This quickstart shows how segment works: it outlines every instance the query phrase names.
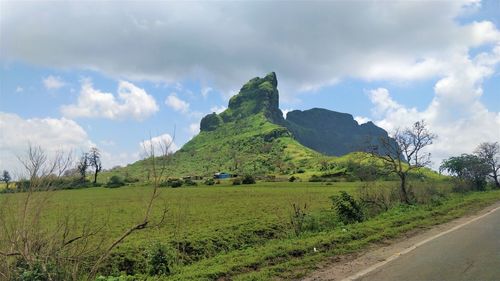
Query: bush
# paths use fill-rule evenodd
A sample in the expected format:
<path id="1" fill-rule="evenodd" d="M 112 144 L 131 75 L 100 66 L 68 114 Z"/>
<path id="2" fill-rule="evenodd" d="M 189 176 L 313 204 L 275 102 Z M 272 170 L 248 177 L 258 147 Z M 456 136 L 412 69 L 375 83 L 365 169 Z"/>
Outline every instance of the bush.
<path id="1" fill-rule="evenodd" d="M 297 180 L 298 179 L 294 176 L 291 176 L 288 180 L 289 182 L 293 182 Z"/>
<path id="2" fill-rule="evenodd" d="M 330 197 L 332 201 L 333 205 L 333 209 L 338 213 L 339 218 L 343 223 L 348 224 L 363 221 L 364 215 L 362 209 L 360 205 L 351 195 L 344 191 L 340 191 L 341 194 Z"/>
<path id="3" fill-rule="evenodd" d="M 305 169 L 304 168 L 301 168 L 297 169 L 296 173 L 305 173 Z"/>
<path id="4" fill-rule="evenodd" d="M 105 187 L 110 188 L 117 188 L 125 185 L 125 183 L 124 179 L 117 175 L 113 175 L 108 181 Z"/>
<path id="5" fill-rule="evenodd" d="M 197 186 L 198 184 L 194 181 L 193 180 L 188 178 L 189 179 L 185 179 L 184 182 L 184 184 L 188 186 Z"/>
<path id="6" fill-rule="evenodd" d="M 205 185 L 209 185 L 210 186 L 215 184 L 215 183 L 214 179 L 210 178 L 209 178 L 205 180 L 204 183 Z"/>
<path id="7" fill-rule="evenodd" d="M 173 271 L 173 267 L 175 263 L 175 251 L 171 248 L 165 245 L 160 243 L 156 243 L 149 249 L 148 254 L 148 271 L 149 275 L 170 275 Z"/>
<path id="8" fill-rule="evenodd" d="M 249 175 L 245 175 L 242 180 L 242 184 L 255 184 L 256 182 L 255 178 L 253 176 Z"/>
<path id="9" fill-rule="evenodd" d="M 180 179 L 174 178 L 170 178 L 172 179 L 167 179 L 166 184 L 167 182 L 167 186 L 169 186 L 173 188 L 177 188 L 182 186 L 183 185 L 183 181 Z"/>
<path id="10" fill-rule="evenodd" d="M 232 185 L 241 185 L 241 179 L 237 178 L 236 178 L 232 180 Z"/>
<path id="11" fill-rule="evenodd" d="M 365 213 L 368 215 L 373 216 L 388 210 L 393 206 L 399 203 L 400 199 L 399 198 L 398 191 L 397 187 L 393 186 L 385 186 L 373 182 L 369 182 L 359 187 L 357 191 L 359 198 L 360 202 L 365 210 Z"/>

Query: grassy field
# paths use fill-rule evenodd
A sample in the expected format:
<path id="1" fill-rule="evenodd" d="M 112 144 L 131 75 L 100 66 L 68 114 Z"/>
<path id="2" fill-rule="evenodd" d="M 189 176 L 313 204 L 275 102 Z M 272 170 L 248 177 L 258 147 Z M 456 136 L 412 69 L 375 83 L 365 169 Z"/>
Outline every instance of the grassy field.
<path id="1" fill-rule="evenodd" d="M 347 225 L 340 224 L 331 210 L 330 197 L 342 190 L 354 192 L 361 183 L 335 183 L 331 184 L 302 182 L 260 183 L 253 185 L 232 186 L 224 182 L 220 185 L 163 189 L 154 214 L 159 215 L 163 205 L 168 207 L 166 222 L 162 227 L 136 232 L 116 249 L 105 270 L 109 274 L 118 275 L 127 273 L 142 274 L 147 266 L 146 253 L 153 244 L 162 243 L 175 251 L 175 263 L 172 267 L 174 273 L 159 279 L 164 280 L 216 280 L 222 278 L 233 280 L 268 280 L 276 278 L 293 279 L 301 276 L 326 257 L 356 251 L 371 243 L 397 236 L 413 228 L 425 228 L 481 208 L 500 199 L 500 192 L 473 193 L 466 195 L 451 195 L 440 204 L 398 207 L 362 223 Z M 105 225 L 105 236 L 96 237 L 96 241 L 111 241 L 141 218 L 151 187 L 136 185 L 116 189 L 96 188 L 51 192 L 46 205 L 48 212 L 45 219 L 48 226 L 66 216 L 82 222 L 90 218 L 93 226 Z M 293 204 L 299 205 L 308 215 L 308 230 L 296 236 L 290 225 Z M 24 194 L 0 194 L 0 200 L 15 201 Z M 394 182 L 386 182 L 382 185 L 394 185 Z"/>

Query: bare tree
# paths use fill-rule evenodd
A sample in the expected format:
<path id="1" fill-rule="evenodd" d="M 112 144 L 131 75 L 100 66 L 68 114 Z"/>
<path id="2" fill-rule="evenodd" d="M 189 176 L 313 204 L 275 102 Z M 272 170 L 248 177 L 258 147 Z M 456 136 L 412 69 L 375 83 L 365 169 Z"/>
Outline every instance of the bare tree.
<path id="1" fill-rule="evenodd" d="M 408 204 L 411 202 L 407 186 L 408 175 L 410 171 L 428 166 L 431 162 L 430 158 L 431 154 L 424 152 L 424 148 L 432 144 L 434 140 L 437 136 L 429 131 L 424 121 L 416 121 L 411 127 L 402 130 L 398 129 L 393 135 L 393 139 L 389 138 L 382 138 L 380 147 L 376 146 L 371 147 L 370 151 L 371 155 L 381 159 L 390 172 L 396 174 L 400 179 L 400 196 L 401 202 Z"/>
<path id="2" fill-rule="evenodd" d="M 101 156 L 100 152 L 96 147 L 92 147 L 89 152 L 87 157 L 88 157 L 89 166 L 94 168 L 94 184 L 98 183 L 97 182 L 97 178 L 98 174 L 102 169 Z"/>
<path id="3" fill-rule="evenodd" d="M 104 231 L 105 223 L 95 226 L 95 219 L 92 212 L 88 212 L 85 217 L 77 216 L 71 208 L 54 218 L 48 209 L 50 195 L 55 193 L 50 187 L 53 180 L 64 174 L 65 167 L 69 167 L 70 157 L 61 152 L 57 153 L 55 157 L 49 157 L 41 147 L 30 145 L 25 156 L 18 157 L 25 168 L 30 184 L 24 192 L 15 197 L 0 197 L 0 280 L 14 280 L 24 270 L 31 271 L 36 270 L 43 275 L 42 280 L 95 280 L 97 274 L 114 249 L 133 233 L 147 228 L 158 227 L 163 224 L 167 211 L 165 203 L 161 212 L 153 212 L 156 202 L 160 196 L 159 185 L 165 175 L 166 164 L 160 164 L 159 158 L 169 157 L 172 142 L 165 141 L 156 144 L 151 140 L 149 146 L 144 147 L 148 155 L 147 161 L 151 164 L 150 169 L 153 176 L 153 187 L 152 192 L 146 204 L 144 214 L 140 220 L 115 239 L 109 239 Z M 87 155 L 84 154 L 78 166 L 86 162 Z"/>
<path id="4" fill-rule="evenodd" d="M 152 210 L 153 212 L 155 202 L 160 195 L 159 189 L 161 181 L 164 179 L 166 172 L 168 158 L 171 156 L 171 148 L 173 144 L 173 137 L 171 140 L 161 139 L 155 141 L 150 136 L 150 140 L 143 142 L 143 147 L 145 155 L 144 163 L 149 169 L 149 173 L 153 180 L 153 189 L 148 201 L 146 207 L 143 217 L 138 223 L 129 228 L 106 248 L 102 255 L 97 259 L 92 268 L 88 277 L 88 280 L 94 280 L 99 269 L 102 264 L 109 256 L 114 248 L 115 248 L 125 240 L 129 236 L 135 232 L 150 227 L 160 227 L 163 223 L 167 212 L 166 203 L 163 207 L 163 210 L 160 217 L 155 220 L 152 217 Z M 163 161 L 158 161 L 160 159 Z"/>
<path id="5" fill-rule="evenodd" d="M 488 176 L 493 179 L 496 188 L 500 188 L 500 183 L 498 178 L 500 171 L 500 146 L 498 142 L 494 142 L 490 143 L 488 142 L 484 142 L 479 145 L 475 150 L 475 154 L 485 162 L 490 168 L 490 173 Z"/>

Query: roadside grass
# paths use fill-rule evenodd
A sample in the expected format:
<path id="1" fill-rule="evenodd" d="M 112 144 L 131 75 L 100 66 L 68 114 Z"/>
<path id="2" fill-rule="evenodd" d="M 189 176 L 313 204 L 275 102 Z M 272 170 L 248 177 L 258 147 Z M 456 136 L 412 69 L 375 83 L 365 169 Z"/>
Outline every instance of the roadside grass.
<path id="1" fill-rule="evenodd" d="M 464 215 L 472 213 L 500 200 L 500 191 L 491 191 L 489 192 L 477 192 L 464 195 L 458 194 L 453 194 L 440 205 L 400 206 L 367 221 L 351 225 L 339 225 L 331 230 L 314 233 L 305 233 L 298 237 L 270 241 L 264 245 L 249 249 L 240 250 L 218 256 L 184 268 L 175 275 L 158 279 L 159 280 L 214 280 L 227 278 L 229 280 L 274 280 L 278 278 L 286 280 L 297 279 L 303 277 L 327 257 L 351 253 L 362 250 L 371 244 L 398 237 L 411 230 L 420 229 L 426 229 L 438 224 L 446 222 Z"/>
<path id="2" fill-rule="evenodd" d="M 168 208 L 166 223 L 161 227 L 136 232 L 114 251 L 108 262 L 103 268 L 103 274 L 116 276 L 129 274 L 137 276 L 135 280 L 253 280 L 297 279 L 305 275 L 328 257 L 359 251 L 374 243 L 400 236 L 410 230 L 427 228 L 477 210 L 500 199 L 500 191 L 463 194 L 450 194 L 447 198 L 432 205 L 399 206 L 361 223 L 346 225 L 342 224 L 331 209 L 332 205 L 329 197 L 341 191 L 354 192 L 364 183 L 356 182 L 317 183 L 305 182 L 259 182 L 254 185 L 232 186 L 230 181 L 226 180 L 214 186 L 200 185 L 196 187 L 163 188 L 154 215 L 159 216 L 164 205 Z M 44 220 L 48 227 L 56 225 L 61 218 L 67 216 L 79 223 L 89 219 L 95 227 L 104 226 L 104 232 L 94 238 L 93 243 L 109 242 L 140 219 L 151 187 L 137 184 L 115 189 L 97 187 L 84 189 L 36 193 L 41 196 L 49 193 Z M 167 276 L 146 277 L 147 250 L 156 243 L 161 243 L 174 249 L 177 253 L 172 275 Z M 293 212 L 292 204 L 302 207 L 306 213 L 305 228 L 298 236 L 290 225 Z M 18 202 L 25 194 L 0 194 L 0 204 Z M 398 182 L 379 182 L 380 185 L 393 186 Z M 439 183 L 437 187 L 445 189 L 449 187 L 447 183 Z"/>

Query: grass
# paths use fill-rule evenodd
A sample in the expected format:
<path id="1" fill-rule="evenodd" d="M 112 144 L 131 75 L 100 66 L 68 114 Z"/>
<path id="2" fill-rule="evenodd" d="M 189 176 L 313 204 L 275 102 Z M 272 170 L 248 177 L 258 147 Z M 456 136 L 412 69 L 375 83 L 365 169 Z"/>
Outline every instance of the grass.
<path id="1" fill-rule="evenodd" d="M 255 185 L 232 186 L 229 181 L 223 181 L 220 185 L 161 189 L 162 193 L 159 203 L 168 207 L 166 224 L 158 229 L 149 229 L 135 233 L 115 250 L 106 270 L 109 274 L 142 273 L 146 267 L 145 251 L 153 244 L 159 242 L 177 249 L 177 264 L 172 275 L 158 278 L 162 280 L 215 280 L 226 277 L 232 280 L 272 280 L 276 278 L 289 279 L 299 278 L 314 268 L 316 264 L 328 257 L 361 250 L 372 243 L 399 236 L 412 229 L 427 228 L 477 210 L 500 199 L 500 191 L 473 193 L 465 195 L 453 194 L 440 204 L 398 207 L 362 223 L 347 225 L 340 224 L 331 210 L 330 196 L 342 190 L 353 192 L 361 183 L 338 183 L 280 182 L 268 183 L 260 182 Z M 82 220 L 91 216 L 93 225 L 106 225 L 105 235 L 95 239 L 110 241 L 140 219 L 151 187 L 142 185 L 134 185 L 116 189 L 96 188 L 51 192 L 46 206 L 49 211 L 45 218 L 47 225 L 53 225 L 64 214 L 68 214 L 76 220 Z M 304 206 L 308 215 L 308 228 L 298 236 L 294 233 L 289 224 L 292 212 L 292 204 Z M 14 200 L 24 194 L 2 194 L 0 200 Z M 393 182 L 383 182 L 384 186 L 397 184 Z M 154 214 L 159 215 L 161 208 L 156 208 Z"/>

